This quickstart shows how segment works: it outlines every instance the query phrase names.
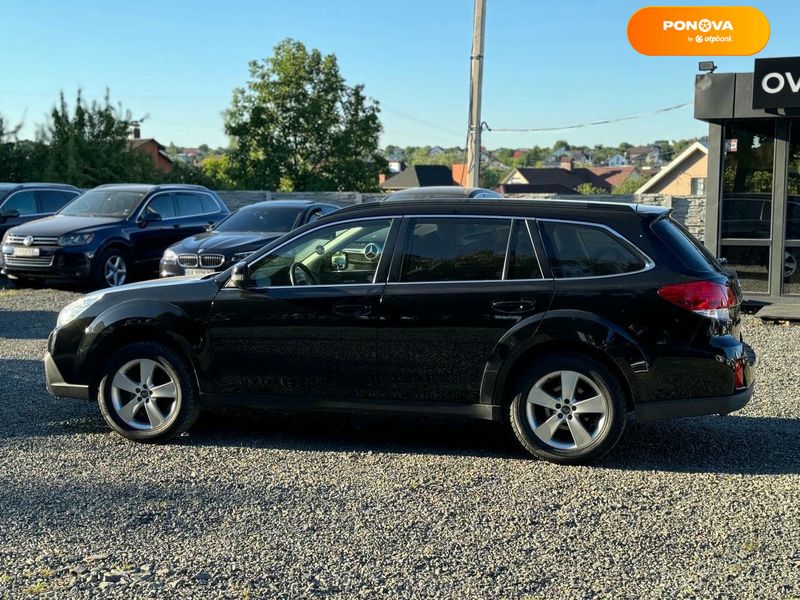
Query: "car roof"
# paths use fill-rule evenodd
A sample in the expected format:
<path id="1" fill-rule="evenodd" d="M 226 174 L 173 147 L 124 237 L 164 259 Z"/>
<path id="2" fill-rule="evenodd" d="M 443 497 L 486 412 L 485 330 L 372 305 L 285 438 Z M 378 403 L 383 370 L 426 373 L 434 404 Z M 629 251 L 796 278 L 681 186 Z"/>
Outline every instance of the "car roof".
<path id="1" fill-rule="evenodd" d="M 377 216 L 400 214 L 406 215 L 423 214 L 474 214 L 506 216 L 531 216 L 578 219 L 601 213 L 620 215 L 625 214 L 655 216 L 667 213 L 670 209 L 662 207 L 621 202 L 562 199 L 481 199 L 451 198 L 424 202 L 410 201 L 374 202 L 351 206 L 341 209 L 332 215 L 325 217 L 325 221 L 340 219 L 344 217 Z"/>
<path id="2" fill-rule="evenodd" d="M 188 184 L 145 184 L 123 183 L 115 184 L 104 184 L 91 189 L 116 189 L 126 191 L 136 191 L 148 193 L 156 191 L 185 190 L 210 192 L 210 190 L 204 186 Z"/>
<path id="3" fill-rule="evenodd" d="M 58 183 L 36 182 L 12 183 L 0 182 L 0 189 L 4 190 L 17 189 L 22 189 L 34 187 L 37 188 L 43 188 L 78 190 L 78 188 L 69 184 Z"/>
<path id="4" fill-rule="evenodd" d="M 492 197 L 487 199 L 502 198 L 500 194 L 492 190 L 484 188 L 454 186 L 431 186 L 412 188 L 396 191 L 385 196 L 384 200 L 398 201 L 403 200 L 431 200 L 461 198 L 473 198 L 477 195 L 482 194 L 491 195 Z"/>
<path id="5" fill-rule="evenodd" d="M 338 210 L 340 207 L 334 204 L 305 199 L 287 199 L 285 200 L 266 200 L 244 206 L 240 208 L 240 210 L 248 208 L 259 207 L 266 207 L 266 206 L 282 208 L 302 208 L 314 205 L 315 206 L 319 206 L 330 207 Z"/>

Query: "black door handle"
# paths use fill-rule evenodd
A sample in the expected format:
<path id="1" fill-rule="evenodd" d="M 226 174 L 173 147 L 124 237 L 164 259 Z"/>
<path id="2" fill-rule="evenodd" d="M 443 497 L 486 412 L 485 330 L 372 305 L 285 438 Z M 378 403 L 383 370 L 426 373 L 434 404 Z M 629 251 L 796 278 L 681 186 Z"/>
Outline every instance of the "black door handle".
<path id="1" fill-rule="evenodd" d="M 340 304 L 333 307 L 333 313 L 340 316 L 349 317 L 355 317 L 368 316 L 372 311 L 372 306 L 369 304 Z"/>
<path id="2" fill-rule="evenodd" d="M 492 307 L 496 312 L 504 314 L 522 314 L 533 311 L 535 308 L 536 303 L 532 300 L 515 300 L 513 301 L 496 301 L 492 303 Z"/>

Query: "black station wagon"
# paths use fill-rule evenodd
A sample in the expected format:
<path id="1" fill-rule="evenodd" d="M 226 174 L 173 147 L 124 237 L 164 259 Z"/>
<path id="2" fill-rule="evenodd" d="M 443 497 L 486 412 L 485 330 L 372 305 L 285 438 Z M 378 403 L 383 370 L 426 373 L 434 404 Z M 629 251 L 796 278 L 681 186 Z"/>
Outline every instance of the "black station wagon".
<path id="1" fill-rule="evenodd" d="M 49 339 L 45 365 L 48 388 L 53 394 L 97 400 L 108 425 L 126 438 L 143 441 L 164 439 L 188 431 L 203 406 L 229 404 L 295 409 L 391 411 L 469 416 L 507 423 L 524 449 L 541 458 L 562 463 L 586 462 L 604 454 L 618 442 L 631 411 L 641 420 L 731 412 L 744 406 L 752 396 L 754 356 L 740 335 L 740 291 L 737 281 L 662 208 L 582 201 L 446 200 L 374 203 L 343 209 L 289 233 L 224 272 L 193 280 L 159 280 L 88 295 L 63 309 Z"/>

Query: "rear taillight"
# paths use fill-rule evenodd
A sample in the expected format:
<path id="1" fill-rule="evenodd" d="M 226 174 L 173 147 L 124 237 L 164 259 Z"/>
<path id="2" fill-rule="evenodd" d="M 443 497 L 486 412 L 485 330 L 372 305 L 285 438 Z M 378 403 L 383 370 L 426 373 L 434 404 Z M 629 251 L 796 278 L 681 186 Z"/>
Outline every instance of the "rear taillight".
<path id="1" fill-rule="evenodd" d="M 730 318 L 730 309 L 737 304 L 736 296 L 733 289 L 726 285 L 711 281 L 703 280 L 699 281 L 674 284 L 662 287 L 658 291 L 659 296 L 681 307 L 706 317 L 726 320 Z"/>

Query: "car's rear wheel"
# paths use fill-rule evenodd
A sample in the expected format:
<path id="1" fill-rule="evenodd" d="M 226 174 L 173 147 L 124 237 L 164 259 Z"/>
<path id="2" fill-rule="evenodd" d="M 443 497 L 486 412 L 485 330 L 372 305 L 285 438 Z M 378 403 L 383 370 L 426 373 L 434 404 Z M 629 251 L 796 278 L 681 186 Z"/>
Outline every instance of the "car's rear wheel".
<path id="1" fill-rule="evenodd" d="M 129 282 L 131 276 L 130 267 L 127 254 L 122 250 L 115 248 L 109 248 L 100 253 L 95 259 L 92 269 L 92 281 L 97 288 L 116 287 Z"/>
<path id="2" fill-rule="evenodd" d="M 129 439 L 137 441 L 153 441 L 169 439 L 187 431 L 197 419 L 200 409 L 192 368 L 186 359 L 173 349 L 160 343 L 143 342 L 130 344 L 114 354 L 104 367 L 98 389 L 98 401 L 102 415 L 110 427 L 118 433 Z"/>
<path id="3" fill-rule="evenodd" d="M 570 353 L 559 353 L 540 360 L 519 377 L 510 409 L 510 419 L 512 430 L 523 448 L 538 458 L 561 464 L 581 464 L 597 459 L 606 453 L 616 444 L 623 432 L 627 416 L 625 397 L 619 381 L 602 363 L 588 356 Z"/>

